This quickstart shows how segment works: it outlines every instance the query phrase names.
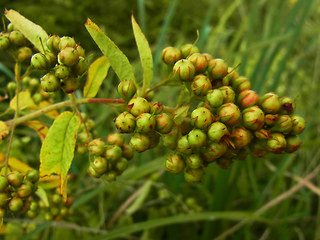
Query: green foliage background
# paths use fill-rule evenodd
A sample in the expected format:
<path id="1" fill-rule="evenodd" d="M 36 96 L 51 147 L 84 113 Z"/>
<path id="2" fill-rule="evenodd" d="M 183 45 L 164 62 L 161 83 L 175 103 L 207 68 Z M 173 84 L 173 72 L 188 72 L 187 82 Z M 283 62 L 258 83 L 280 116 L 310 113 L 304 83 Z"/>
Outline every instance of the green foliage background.
<path id="1" fill-rule="evenodd" d="M 151 45 L 156 63 L 154 84 L 162 80 L 168 73 L 168 68 L 159 62 L 159 54 L 164 47 L 170 45 L 179 46 L 196 40 L 196 29 L 200 31 L 199 48 L 225 60 L 233 67 L 240 63 L 239 72 L 252 80 L 254 90 L 263 93 L 270 91 L 294 97 L 297 104 L 297 112 L 307 120 L 307 128 L 302 136 L 304 144 L 297 153 L 289 155 L 269 155 L 261 159 L 249 158 L 242 162 L 235 162 L 228 171 L 214 166 L 209 166 L 203 184 L 191 184 L 184 182 L 183 177 L 162 172 L 166 149 L 159 148 L 137 155 L 131 163 L 128 173 L 112 184 L 87 178 L 87 157 L 77 155 L 70 171 L 78 177 L 70 183 L 70 191 L 75 199 L 74 209 L 79 215 L 72 221 L 78 225 L 38 222 L 24 239 L 112 239 L 211 239 L 228 230 L 243 218 L 250 222 L 232 234 L 228 239 L 320 239 L 319 176 L 313 179 L 314 188 L 303 188 L 266 211 L 259 219 L 252 215 L 256 210 L 297 184 L 297 176 L 304 177 L 319 165 L 319 119 L 320 35 L 320 0 L 201 0 L 197 1 L 177 0 L 135 0 L 103 1 L 57 0 L 17 1 L 1 0 L 0 9 L 14 9 L 41 26 L 50 34 L 74 36 L 94 59 L 102 55 L 84 27 L 87 16 L 97 23 L 128 57 L 141 81 L 141 72 L 138 54 L 132 31 L 130 17 L 133 13 Z M 15 138 L 13 145 L 14 154 L 34 166 L 38 164 L 40 144 L 33 132 L 17 129 L 22 139 Z M 91 106 L 80 106 L 96 123 L 99 136 L 105 137 L 114 130 L 112 119 L 116 116 L 117 110 L 103 105 Z M 106 231 L 106 226 L 115 212 L 138 189 L 144 193 L 134 208 L 121 214 L 120 218 Z M 103 84 L 97 97 L 118 97 L 115 88 L 118 81 L 112 71 Z M 154 98 L 171 106 L 175 103 L 178 89 L 170 86 L 159 89 Z M 202 213 L 194 213 L 184 202 L 190 197 L 195 198 L 197 203 L 202 209 Z M 1 53 L 1 62 L 8 68 L 13 61 Z M 3 88 L 8 78 L 0 72 L 0 83 Z M 12 230 L 19 240 L 18 230 Z M 190 214 L 190 219 L 185 217 L 180 214 Z M 8 235 L 9 240 L 15 235 Z M 27 149 L 23 141 L 28 143 Z"/>

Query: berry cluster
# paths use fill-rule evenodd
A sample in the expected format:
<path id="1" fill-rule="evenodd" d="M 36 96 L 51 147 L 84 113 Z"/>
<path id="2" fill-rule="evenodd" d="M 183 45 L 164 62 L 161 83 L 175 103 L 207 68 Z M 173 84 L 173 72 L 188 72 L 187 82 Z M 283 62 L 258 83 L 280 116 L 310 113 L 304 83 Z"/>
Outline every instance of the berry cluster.
<path id="1" fill-rule="evenodd" d="M 92 157 L 88 171 L 89 175 L 94 177 L 99 178 L 104 174 L 107 181 L 114 181 L 117 176 L 121 175 L 128 165 L 128 160 L 132 159 L 134 154 L 133 150 L 130 145 L 124 143 L 124 139 L 122 135 L 118 133 L 113 133 L 108 135 L 107 142 L 100 138 L 92 140 L 88 145 L 89 151 Z"/>
<path id="2" fill-rule="evenodd" d="M 184 171 L 185 179 L 190 182 L 200 182 L 204 173 L 204 169 L 209 163 L 216 162 L 223 168 L 227 168 L 234 159 L 244 159 L 250 151 L 254 156 L 261 157 L 270 152 L 279 154 L 284 152 L 291 153 L 297 150 L 302 143 L 298 135 L 305 129 L 305 120 L 300 116 L 294 114 L 295 104 L 293 99 L 286 97 L 281 98 L 273 93 L 267 93 L 260 98 L 256 92 L 250 89 L 251 83 L 248 78 L 238 75 L 235 69 L 231 69 L 223 59 L 214 58 L 209 54 L 200 52 L 198 48 L 191 44 L 186 44 L 179 49 L 174 47 L 168 47 L 163 50 L 162 59 L 166 64 L 172 66 L 173 79 L 185 85 L 189 92 L 198 103 L 197 107 L 187 116 L 181 125 L 175 126 L 171 132 L 165 137 L 164 145 L 176 151 L 166 159 L 166 167 L 168 171 L 178 174 Z"/>
<path id="3" fill-rule="evenodd" d="M 85 113 L 81 113 L 81 116 L 85 124 L 85 127 L 83 123 L 80 126 L 77 138 L 76 145 L 76 151 L 81 154 L 83 154 L 87 153 L 88 147 L 87 149 L 87 145 L 91 140 L 93 138 L 97 135 L 97 133 L 95 129 L 95 123 L 93 119 L 88 118 L 86 114 Z"/>
<path id="4" fill-rule="evenodd" d="M 24 177 L 20 172 L 16 171 L 11 172 L 6 176 L 0 176 L 0 218 L 3 218 L 5 214 L 9 211 L 13 213 L 26 213 L 31 215 L 36 210 L 33 206 L 33 196 L 37 188 L 37 183 L 39 179 L 39 174 L 37 170 L 29 170 Z"/>

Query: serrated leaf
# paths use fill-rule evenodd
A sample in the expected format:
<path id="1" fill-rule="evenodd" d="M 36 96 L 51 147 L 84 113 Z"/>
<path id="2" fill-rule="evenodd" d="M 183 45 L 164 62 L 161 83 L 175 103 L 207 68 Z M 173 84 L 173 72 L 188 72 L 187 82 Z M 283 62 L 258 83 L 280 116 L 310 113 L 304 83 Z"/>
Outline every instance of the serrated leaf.
<path id="1" fill-rule="evenodd" d="M 78 130 L 81 122 L 79 117 L 73 113 L 66 111 L 59 115 L 54 122 L 50 128 L 48 132 L 47 136 L 44 141 L 40 153 L 40 178 L 53 174 L 58 174 L 60 181 L 60 192 L 65 200 L 66 198 L 67 174 L 69 170 L 74 156 L 74 152 Z"/>
<path id="2" fill-rule="evenodd" d="M 134 35 L 138 49 L 142 67 L 143 69 L 143 88 L 146 88 L 145 89 L 149 87 L 152 81 L 153 77 L 153 59 L 151 50 L 148 42 L 145 36 L 142 32 L 133 15 L 132 16 L 132 24 Z"/>
<path id="3" fill-rule="evenodd" d="M 0 121 L 0 140 L 4 139 L 9 133 L 9 129 L 7 125 L 8 124 L 6 124 L 2 121 Z"/>
<path id="4" fill-rule="evenodd" d="M 187 117 L 188 111 L 190 107 L 190 105 L 184 105 L 186 106 L 182 106 L 177 109 L 176 110 L 173 114 L 174 116 L 174 122 L 179 125 L 180 124 L 181 124 L 184 118 Z"/>
<path id="5" fill-rule="evenodd" d="M 128 59 L 125 55 L 115 44 L 109 37 L 105 35 L 103 31 L 94 23 L 88 18 L 85 26 L 93 39 L 110 63 L 110 65 L 121 81 L 126 80 L 132 80 L 136 83 L 135 77 L 133 71 L 132 65 L 130 64 Z"/>
<path id="6" fill-rule="evenodd" d="M 83 92 L 84 97 L 89 98 L 94 98 L 98 92 L 99 89 L 103 81 L 106 77 L 108 73 L 110 67 L 110 63 L 109 62 L 105 56 L 102 56 L 94 61 L 90 66 L 88 70 L 88 76 Z"/>
<path id="7" fill-rule="evenodd" d="M 39 121 L 35 120 L 32 121 L 30 121 L 23 124 L 35 130 L 38 134 L 42 142 L 45 138 L 48 132 L 48 127 L 43 123 Z"/>
<path id="8" fill-rule="evenodd" d="M 19 103 L 18 101 L 19 106 L 19 110 L 22 110 L 28 108 L 32 108 L 36 106 L 33 100 L 29 91 L 21 91 L 19 94 Z M 9 105 L 11 109 L 16 110 L 17 104 L 17 96 L 16 96 L 11 100 Z"/>
<path id="9" fill-rule="evenodd" d="M 47 50 L 46 42 L 48 38 L 48 35 L 45 30 L 44 30 L 38 25 L 32 22 L 14 10 L 5 10 L 5 15 L 15 27 L 17 29 L 41 52 L 44 53 L 43 48 Z"/>

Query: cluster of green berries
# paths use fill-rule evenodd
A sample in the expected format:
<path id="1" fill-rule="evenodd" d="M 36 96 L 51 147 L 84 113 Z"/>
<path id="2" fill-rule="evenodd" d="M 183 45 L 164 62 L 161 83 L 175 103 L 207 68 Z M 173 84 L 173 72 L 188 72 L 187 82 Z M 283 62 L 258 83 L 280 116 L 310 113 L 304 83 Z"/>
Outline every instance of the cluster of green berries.
<path id="1" fill-rule="evenodd" d="M 294 100 L 288 97 L 280 97 L 273 93 L 268 93 L 260 97 L 255 91 L 251 90 L 251 83 L 247 77 L 239 76 L 235 69 L 230 68 L 224 60 L 218 58 L 214 58 L 209 54 L 200 52 L 198 48 L 191 44 L 186 44 L 179 49 L 174 47 L 169 47 L 163 50 L 162 59 L 166 64 L 172 66 L 173 78 L 186 85 L 191 94 L 197 97 L 199 105 L 191 111 L 181 125 L 175 126 L 165 139 L 164 144 L 175 152 L 166 158 L 166 170 L 178 174 L 184 171 L 185 179 L 190 182 L 200 182 L 204 174 L 204 167 L 213 162 L 218 163 L 221 167 L 226 168 L 236 159 L 244 159 L 250 151 L 256 157 L 263 157 L 267 152 L 278 153 L 292 153 L 300 147 L 301 141 L 298 135 L 304 130 L 306 122 L 302 117 L 294 114 L 295 106 Z"/>
<path id="2" fill-rule="evenodd" d="M 9 23 L 7 27 L 6 31 L 0 33 L 0 51 L 10 51 L 16 60 L 18 62 L 22 63 L 26 63 L 30 62 L 30 59 L 33 53 L 33 48 L 31 44 L 23 34 L 12 25 L 14 24 Z"/>
<path id="3" fill-rule="evenodd" d="M 35 192 L 37 189 L 37 185 L 39 178 L 39 174 L 37 170 L 29 170 L 24 177 L 21 172 L 15 171 L 10 172 L 7 176 L 0 176 L 0 218 L 2 218 L 8 213 L 19 213 L 23 214 L 32 215 L 36 210 L 33 199 Z"/>
<path id="4" fill-rule="evenodd" d="M 95 139 L 89 142 L 88 147 L 89 152 L 91 157 L 90 161 L 90 165 L 88 169 L 88 173 L 92 176 L 98 178 L 104 176 L 107 181 L 114 181 L 118 175 L 119 176 L 127 169 L 128 165 L 128 161 L 133 158 L 134 152 L 130 145 L 124 143 L 124 138 L 122 134 L 117 133 L 113 133 L 108 135 L 106 142 L 100 138 Z"/>
<path id="5" fill-rule="evenodd" d="M 86 114 L 85 113 L 81 113 L 81 116 L 86 126 L 84 126 L 83 122 L 80 126 L 77 137 L 76 146 L 76 150 L 79 154 L 83 154 L 87 153 L 88 150 L 87 145 L 97 134 L 95 127 L 95 123 L 93 119 L 88 118 Z"/>
<path id="6" fill-rule="evenodd" d="M 81 84 L 80 80 L 82 75 L 87 71 L 88 65 L 87 61 L 85 57 L 85 52 L 83 48 L 78 44 L 77 44 L 73 38 L 67 36 L 61 37 L 54 35 L 47 39 L 46 43 L 47 49 L 44 54 L 39 52 L 31 56 L 31 65 L 34 69 L 43 70 L 47 72 L 41 79 L 41 86 L 44 92 L 55 92 L 61 88 L 64 92 L 69 93 L 73 92 L 79 88 Z"/>

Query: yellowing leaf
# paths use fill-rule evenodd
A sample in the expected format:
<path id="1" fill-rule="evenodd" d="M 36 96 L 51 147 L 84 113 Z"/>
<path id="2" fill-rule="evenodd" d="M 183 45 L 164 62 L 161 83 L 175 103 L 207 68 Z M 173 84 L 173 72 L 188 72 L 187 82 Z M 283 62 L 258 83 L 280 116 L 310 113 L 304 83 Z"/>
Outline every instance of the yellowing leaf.
<path id="1" fill-rule="evenodd" d="M 51 111 L 45 114 L 47 116 L 54 119 L 59 116 L 59 112 L 56 110 L 52 110 L 54 111 Z M 51 105 L 51 103 L 47 101 L 42 101 L 40 102 L 38 107 L 41 108 Z"/>
<path id="2" fill-rule="evenodd" d="M 40 180 L 39 185 L 45 189 L 51 189 L 56 188 L 60 186 L 60 177 L 56 175 L 49 175 L 51 176 L 47 176 L 40 178 Z M 68 180 L 70 177 L 70 175 L 68 175 L 67 178 Z"/>
<path id="3" fill-rule="evenodd" d="M 33 100 L 29 91 L 21 91 L 19 94 L 19 98 L 18 102 L 19 106 L 19 110 L 22 110 L 28 108 L 35 107 L 35 104 Z M 9 107 L 15 110 L 16 110 L 17 102 L 17 96 L 15 96 L 10 102 Z"/>
<path id="4" fill-rule="evenodd" d="M 78 130 L 81 122 L 79 117 L 75 114 L 67 111 L 59 115 L 54 122 L 50 128 L 48 132 L 47 136 L 44 141 L 40 153 L 40 178 L 53 174 L 58 174 L 60 181 L 60 192 L 66 200 L 67 174 L 71 165 L 73 159 L 77 135 Z"/>
<path id="5" fill-rule="evenodd" d="M 136 82 L 132 67 L 128 59 L 109 37 L 107 37 L 99 27 L 88 18 L 85 26 L 93 39 L 98 46 L 102 52 L 107 58 L 111 66 L 121 81 L 126 80 L 132 80 Z"/>
<path id="6" fill-rule="evenodd" d="M 48 34 L 38 25 L 32 22 L 17 12 L 13 10 L 5 10 L 5 15 L 15 27 L 17 29 L 41 52 L 44 53 L 43 49 L 43 47 L 45 51 L 47 49 L 46 42 L 48 38 Z"/>
<path id="7" fill-rule="evenodd" d="M 30 121 L 23 124 L 35 130 L 38 134 L 42 142 L 45 138 L 48 132 L 48 127 L 43 123 L 39 121 L 35 120 L 32 121 Z"/>
<path id="8" fill-rule="evenodd" d="M 184 105 L 186 106 L 182 106 L 177 109 L 176 110 L 173 115 L 174 115 L 174 122 L 179 125 L 180 124 L 182 123 L 183 119 L 187 116 L 189 108 L 190 108 L 190 105 Z"/>
<path id="9" fill-rule="evenodd" d="M 151 50 L 149 46 L 149 44 L 145 36 L 142 32 L 139 26 L 135 20 L 133 14 L 132 17 L 132 25 L 135 38 L 139 53 L 142 66 L 143 70 L 143 86 L 144 88 L 148 88 L 153 78 L 153 60 Z"/>
<path id="10" fill-rule="evenodd" d="M 106 57 L 102 56 L 94 61 L 90 66 L 88 70 L 88 76 L 83 92 L 84 97 L 89 98 L 94 98 L 96 95 L 103 81 L 106 77 L 108 73 L 109 67 L 110 69 L 110 64 Z"/>
<path id="11" fill-rule="evenodd" d="M 9 133 L 9 129 L 7 125 L 2 121 L 0 121 L 0 140 L 4 139 Z"/>
<path id="12" fill-rule="evenodd" d="M 29 170 L 30 170 L 34 169 L 30 167 L 30 166 L 16 158 L 11 157 L 8 161 L 8 164 L 11 170 L 16 171 L 18 171 L 24 174 Z M 1 165 L 5 164 L 5 155 L 2 153 L 0 153 L 0 163 Z"/>

